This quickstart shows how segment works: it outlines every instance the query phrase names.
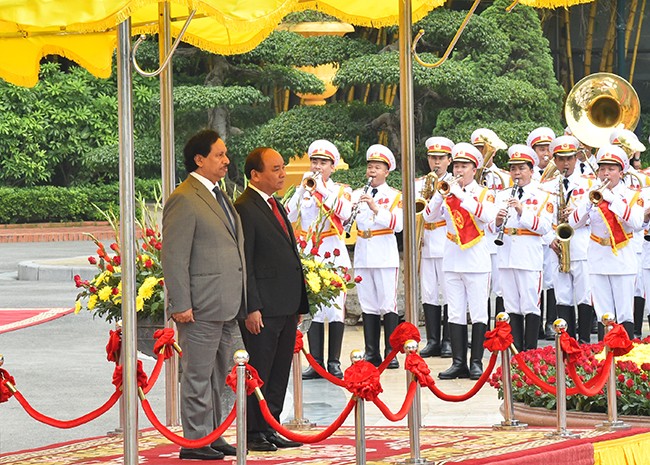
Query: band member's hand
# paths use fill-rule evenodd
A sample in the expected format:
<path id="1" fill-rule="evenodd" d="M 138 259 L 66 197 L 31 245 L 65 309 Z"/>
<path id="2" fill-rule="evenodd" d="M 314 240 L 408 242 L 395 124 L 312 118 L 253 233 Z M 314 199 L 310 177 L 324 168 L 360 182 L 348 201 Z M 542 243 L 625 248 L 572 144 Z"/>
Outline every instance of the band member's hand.
<path id="1" fill-rule="evenodd" d="M 323 180 L 322 177 L 319 177 L 316 183 L 316 190 L 324 197 L 322 198 L 327 198 L 327 197 L 330 193 Z"/>
<path id="2" fill-rule="evenodd" d="M 514 208 L 518 215 L 522 215 L 522 206 L 521 202 L 517 199 L 516 198 L 512 198 L 508 200 L 508 206 Z"/>
<path id="3" fill-rule="evenodd" d="M 358 201 L 366 203 L 370 209 L 374 214 L 378 214 L 378 208 L 372 196 L 368 194 L 363 194 Z"/>
<path id="4" fill-rule="evenodd" d="M 560 243 L 559 239 L 555 238 L 549 245 L 551 249 L 552 250 L 557 254 L 561 253 L 560 252 Z"/>
<path id="5" fill-rule="evenodd" d="M 501 227 L 507 215 L 507 209 L 500 209 L 497 213 L 495 221 L 495 225 L 498 227 Z"/>
<path id="6" fill-rule="evenodd" d="M 616 198 L 615 194 L 610 190 L 612 189 L 604 189 L 602 192 L 602 196 L 603 200 L 609 203 L 610 203 Z"/>
<path id="7" fill-rule="evenodd" d="M 256 335 L 260 333 L 262 328 L 264 328 L 261 311 L 258 310 L 253 312 L 249 313 L 245 321 L 245 325 L 248 331 L 252 334 Z"/>
<path id="8" fill-rule="evenodd" d="M 462 201 L 465 198 L 466 194 L 458 183 L 454 183 L 450 188 L 449 194 L 453 195 Z"/>
<path id="9" fill-rule="evenodd" d="M 171 318 L 177 323 L 191 323 L 195 321 L 193 316 L 193 312 L 192 308 L 189 309 L 183 312 L 176 313 L 172 313 Z"/>

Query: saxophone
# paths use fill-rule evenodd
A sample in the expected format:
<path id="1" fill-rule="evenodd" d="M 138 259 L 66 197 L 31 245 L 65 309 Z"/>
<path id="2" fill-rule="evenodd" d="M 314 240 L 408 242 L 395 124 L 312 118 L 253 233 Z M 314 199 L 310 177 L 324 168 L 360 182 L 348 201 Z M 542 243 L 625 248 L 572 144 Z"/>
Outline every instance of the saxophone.
<path id="1" fill-rule="evenodd" d="M 435 172 L 431 172 L 426 175 L 420 197 L 417 198 L 415 202 L 416 220 L 415 228 L 416 234 L 416 246 L 418 251 L 420 251 L 422 246 L 422 241 L 424 226 L 423 212 L 429 201 L 433 196 L 437 188 L 439 178 Z"/>
<path id="2" fill-rule="evenodd" d="M 574 229 L 567 223 L 567 219 L 565 214 L 566 206 L 566 195 L 563 182 L 566 178 L 567 170 L 565 168 L 559 181 L 557 222 L 556 237 L 559 242 L 559 249 L 557 253 L 559 260 L 559 272 L 566 273 L 570 272 L 570 240 L 574 233 Z"/>

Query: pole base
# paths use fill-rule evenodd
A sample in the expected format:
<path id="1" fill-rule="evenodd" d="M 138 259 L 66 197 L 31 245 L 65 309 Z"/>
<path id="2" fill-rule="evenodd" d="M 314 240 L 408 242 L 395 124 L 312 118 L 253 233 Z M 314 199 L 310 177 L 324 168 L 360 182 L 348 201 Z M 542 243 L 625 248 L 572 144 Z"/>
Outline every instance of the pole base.
<path id="1" fill-rule="evenodd" d="M 436 462 L 433 462 L 428 460 L 424 458 L 409 458 L 402 461 L 393 462 L 394 464 L 419 465 L 436 465 Z"/>
<path id="2" fill-rule="evenodd" d="M 580 434 L 574 433 L 564 428 L 561 428 L 553 432 L 545 434 L 546 439 L 547 438 L 552 438 L 573 439 L 580 438 Z"/>
<path id="3" fill-rule="evenodd" d="M 595 425 L 595 429 L 599 431 L 614 431 L 630 429 L 632 427 L 620 420 L 616 420 L 614 421 L 605 421 L 602 423 Z"/>
<path id="4" fill-rule="evenodd" d="M 292 430 L 305 430 L 310 429 L 316 426 L 316 424 L 307 419 L 296 419 L 294 418 L 287 422 L 283 423 L 286 428 Z"/>
<path id="5" fill-rule="evenodd" d="M 106 435 L 110 437 L 119 437 L 123 436 L 124 431 L 123 428 L 119 427 L 118 427 L 113 430 L 107 432 Z"/>
<path id="6" fill-rule="evenodd" d="M 522 423 L 515 419 L 507 421 L 503 421 L 499 424 L 492 425 L 492 429 L 501 431 L 512 430 L 519 430 L 526 429 L 529 425 Z"/>

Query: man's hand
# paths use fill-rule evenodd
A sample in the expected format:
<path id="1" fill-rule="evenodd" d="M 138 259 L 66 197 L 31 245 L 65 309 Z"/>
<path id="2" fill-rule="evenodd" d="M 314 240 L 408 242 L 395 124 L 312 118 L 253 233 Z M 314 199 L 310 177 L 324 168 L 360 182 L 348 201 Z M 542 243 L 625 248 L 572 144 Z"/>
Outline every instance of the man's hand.
<path id="1" fill-rule="evenodd" d="M 549 245 L 552 251 L 553 250 L 559 257 L 560 251 L 560 240 L 557 238 L 555 238 Z"/>
<path id="2" fill-rule="evenodd" d="M 514 208 L 517 213 L 519 217 L 522 213 L 522 205 L 520 201 L 518 199 L 514 198 L 510 198 L 509 200 L 508 198 L 508 207 L 510 207 Z"/>
<path id="3" fill-rule="evenodd" d="M 602 196 L 603 200 L 609 203 L 611 203 L 616 198 L 615 194 L 610 190 L 612 189 L 604 189 L 602 192 Z"/>
<path id="4" fill-rule="evenodd" d="M 192 308 L 189 309 L 183 312 L 176 313 L 172 313 L 171 318 L 177 323 L 191 323 L 195 322 L 193 315 L 193 311 Z"/>
<path id="5" fill-rule="evenodd" d="M 453 183 L 450 188 L 449 193 L 450 194 L 456 197 L 460 200 L 464 200 L 466 194 L 458 183 Z"/>
<path id="6" fill-rule="evenodd" d="M 262 328 L 264 328 L 261 311 L 258 310 L 253 312 L 249 313 L 245 321 L 245 325 L 250 333 L 256 335 L 260 333 Z"/>
<path id="7" fill-rule="evenodd" d="M 368 194 L 364 194 L 360 196 L 359 202 L 365 202 L 369 207 L 372 212 L 376 215 L 379 211 L 377 206 L 372 196 Z"/>

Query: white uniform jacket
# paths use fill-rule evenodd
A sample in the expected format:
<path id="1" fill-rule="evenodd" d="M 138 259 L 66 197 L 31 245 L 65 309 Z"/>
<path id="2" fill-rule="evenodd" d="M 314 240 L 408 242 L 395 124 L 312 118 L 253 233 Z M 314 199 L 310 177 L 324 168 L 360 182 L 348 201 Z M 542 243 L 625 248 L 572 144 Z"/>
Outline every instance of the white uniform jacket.
<path id="1" fill-rule="evenodd" d="M 469 273 L 487 273 L 491 271 L 491 265 L 489 251 L 484 233 L 485 226 L 494 220 L 497 212 L 494 203 L 494 197 L 490 190 L 473 181 L 464 188 L 465 196 L 461 201 L 460 207 L 468 212 L 480 233 L 478 241 L 466 248 L 461 248 L 457 240 L 456 231 L 453 218 L 442 194 L 436 193 L 425 210 L 424 219 L 430 221 L 438 221 L 442 219 L 446 222 L 447 238 L 444 243 L 443 270 L 448 272 Z"/>
<path id="2" fill-rule="evenodd" d="M 359 212 L 356 218 L 356 222 L 358 234 L 355 246 L 354 261 L 354 268 L 399 268 L 399 257 L 396 238 L 394 233 L 401 232 L 403 228 L 403 217 L 401 192 L 385 183 L 377 187 L 377 192 L 374 196 L 374 200 L 379 210 L 376 216 L 365 202 L 359 204 Z M 351 196 L 353 204 L 358 201 L 364 189 L 356 189 Z M 371 196 L 372 188 L 367 191 Z"/>
<path id="3" fill-rule="evenodd" d="M 614 251 L 610 235 L 610 225 L 606 223 L 598 207 L 592 204 L 586 195 L 573 214 L 569 216 L 569 224 L 577 230 L 590 222 L 591 231 L 588 249 L 589 266 L 592 274 L 615 275 L 622 275 L 637 274 L 637 258 L 635 249 L 631 243 L 633 232 L 641 229 L 643 221 L 643 201 L 640 197 L 640 192 L 627 188 L 623 182 L 619 182 L 612 190 L 617 198 L 608 206 L 622 227 L 625 236 L 629 239 L 627 243 L 621 244 Z"/>

